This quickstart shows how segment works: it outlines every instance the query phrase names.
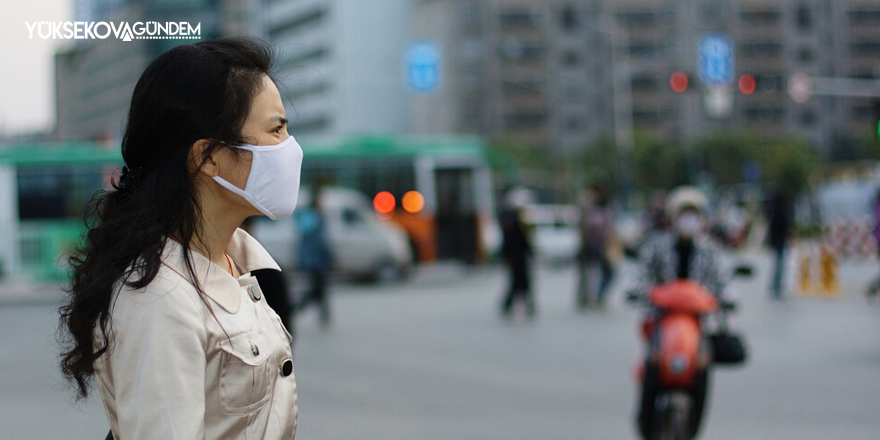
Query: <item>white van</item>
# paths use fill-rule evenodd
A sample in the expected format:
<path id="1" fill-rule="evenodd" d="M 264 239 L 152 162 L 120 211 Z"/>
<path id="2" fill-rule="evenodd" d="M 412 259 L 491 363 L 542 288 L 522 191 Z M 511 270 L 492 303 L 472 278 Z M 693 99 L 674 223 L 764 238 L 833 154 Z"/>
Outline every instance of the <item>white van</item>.
<path id="1" fill-rule="evenodd" d="M 409 274 L 413 261 L 413 256 L 406 233 L 396 224 L 378 219 L 370 201 L 364 194 L 352 189 L 337 187 L 325 187 L 322 192 L 322 205 L 325 217 L 328 240 L 334 255 L 334 272 L 375 281 L 387 281 L 403 279 Z M 273 221 L 263 218 L 254 222 L 252 229 L 255 237 L 269 252 L 283 269 L 296 268 L 296 252 L 299 239 L 295 221 L 296 213 L 289 218 Z M 308 206 L 311 202 L 311 190 L 305 186 L 300 192 L 297 209 Z"/>

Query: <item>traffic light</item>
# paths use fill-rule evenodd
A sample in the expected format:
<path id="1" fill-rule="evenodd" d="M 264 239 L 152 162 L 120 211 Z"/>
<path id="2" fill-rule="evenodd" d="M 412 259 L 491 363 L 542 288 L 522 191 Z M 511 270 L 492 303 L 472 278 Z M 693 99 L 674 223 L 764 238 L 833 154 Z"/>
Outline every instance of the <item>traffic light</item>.
<path id="1" fill-rule="evenodd" d="M 686 91 L 689 85 L 689 79 L 688 75 L 682 72 L 678 71 L 673 73 L 670 77 L 670 86 L 672 90 L 676 93 L 682 93 Z"/>
<path id="2" fill-rule="evenodd" d="M 754 76 L 747 74 L 741 75 L 738 81 L 738 85 L 740 92 L 747 96 L 753 94 L 755 91 L 757 86 L 757 82 Z"/>

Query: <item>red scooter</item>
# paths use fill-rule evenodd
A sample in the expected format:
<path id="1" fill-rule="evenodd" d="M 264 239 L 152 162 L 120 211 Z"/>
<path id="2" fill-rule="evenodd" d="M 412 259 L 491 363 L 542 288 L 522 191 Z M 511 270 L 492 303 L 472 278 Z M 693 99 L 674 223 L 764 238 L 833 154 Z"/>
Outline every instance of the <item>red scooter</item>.
<path id="1" fill-rule="evenodd" d="M 657 286 L 650 291 L 647 300 L 652 309 L 642 326 L 642 332 L 648 347 L 647 356 L 637 369 L 637 376 L 641 383 L 641 396 L 638 409 L 637 424 L 642 437 L 647 440 L 691 440 L 697 435 L 706 405 L 710 367 L 713 361 L 734 364 L 745 361 L 745 352 L 740 338 L 727 332 L 726 313 L 736 308 L 733 303 L 726 301 L 720 302 L 699 284 L 690 280 L 677 280 L 667 284 Z M 705 317 L 713 314 L 718 316 L 718 331 L 713 336 L 707 336 Z M 628 300 L 643 302 L 643 298 L 630 294 Z M 736 274 L 742 274 L 748 269 L 738 269 Z"/>

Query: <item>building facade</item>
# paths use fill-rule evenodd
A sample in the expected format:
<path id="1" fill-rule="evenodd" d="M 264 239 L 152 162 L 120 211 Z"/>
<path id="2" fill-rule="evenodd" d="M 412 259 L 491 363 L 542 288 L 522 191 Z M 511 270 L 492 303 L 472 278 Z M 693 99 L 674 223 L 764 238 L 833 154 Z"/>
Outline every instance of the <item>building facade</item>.
<path id="1" fill-rule="evenodd" d="M 424 0 L 417 3 L 413 13 L 413 38 L 436 40 L 443 48 L 443 87 L 435 93 L 413 98 L 413 131 L 418 132 L 463 132 L 522 139 L 548 151 L 564 153 L 584 148 L 600 136 L 618 136 L 625 147 L 631 127 L 653 133 L 667 140 L 685 142 L 719 133 L 745 130 L 760 134 L 801 136 L 821 151 L 829 152 L 856 133 L 874 128 L 873 100 L 860 97 L 815 96 L 805 103 L 795 103 L 787 93 L 788 78 L 798 72 L 816 77 L 875 78 L 880 62 L 880 0 L 726 0 L 547 0 L 538 2 L 522 0 Z M 733 68 L 727 84 L 708 87 L 701 78 L 698 49 L 703 38 L 712 34 L 724 35 L 733 45 Z M 672 73 L 683 72 L 689 80 L 686 90 L 678 94 L 669 86 Z"/>
<path id="2" fill-rule="evenodd" d="M 403 82 L 403 51 L 409 29 L 409 13 L 412 0 L 384 0 L 380 2 L 357 0 L 268 0 L 264 6 L 266 35 L 279 51 L 279 88 L 286 101 L 291 133 L 305 135 L 373 134 L 380 133 L 400 134 L 408 131 L 409 98 Z"/>
<path id="3" fill-rule="evenodd" d="M 141 74 L 151 61 L 175 45 L 190 43 L 194 40 L 149 39 L 135 39 L 129 41 L 113 38 L 89 40 L 79 40 L 70 48 L 55 54 L 56 109 L 56 137 L 61 140 L 118 140 L 122 134 L 134 87 Z M 187 22 L 194 26 L 198 23 L 202 40 L 235 35 L 261 35 L 260 9 L 256 0 L 164 0 L 160 2 L 144 0 L 94 0 L 77 2 L 75 15 L 80 19 L 96 22 Z"/>

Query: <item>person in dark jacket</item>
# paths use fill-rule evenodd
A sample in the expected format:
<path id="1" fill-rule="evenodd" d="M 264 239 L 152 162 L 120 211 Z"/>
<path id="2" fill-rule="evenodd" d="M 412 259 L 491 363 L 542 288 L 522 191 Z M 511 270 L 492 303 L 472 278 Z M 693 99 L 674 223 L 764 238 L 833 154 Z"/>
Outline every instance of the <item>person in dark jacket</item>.
<path id="1" fill-rule="evenodd" d="M 299 269 L 308 273 L 310 280 L 310 288 L 304 297 L 299 300 L 296 306 L 297 312 L 301 312 L 314 302 L 319 308 L 319 315 L 320 321 L 323 326 L 329 325 L 331 317 L 327 292 L 327 275 L 333 264 L 333 254 L 327 238 L 325 221 L 321 204 L 321 188 L 316 186 L 309 207 L 298 212 L 296 218 L 300 241 L 297 260 Z"/>
<path id="2" fill-rule="evenodd" d="M 289 289 L 287 279 L 283 273 L 279 271 L 268 269 L 258 269 L 251 272 L 257 279 L 267 304 L 281 317 L 283 323 L 292 337 L 295 337 L 295 322 L 292 305 L 289 296 Z M 253 227 L 253 222 L 256 217 L 248 217 L 240 227 L 249 233 L 252 233 Z"/>
<path id="3" fill-rule="evenodd" d="M 512 193 L 509 197 L 509 207 L 500 217 L 503 239 L 501 255 L 505 264 L 508 268 L 510 280 L 508 291 L 502 303 L 502 314 L 509 317 L 513 310 L 514 301 L 520 301 L 525 304 L 527 316 L 532 317 L 536 314 L 534 297 L 531 287 L 530 258 L 533 254 L 533 250 L 523 222 L 523 204 L 519 193 Z"/>
<path id="4" fill-rule="evenodd" d="M 783 294 L 782 289 L 785 261 L 785 256 L 788 245 L 793 214 L 793 209 L 792 198 L 788 191 L 780 190 L 769 199 L 769 221 L 768 240 L 775 256 L 775 267 L 771 283 L 770 291 L 772 300 L 779 300 L 783 299 Z"/>

